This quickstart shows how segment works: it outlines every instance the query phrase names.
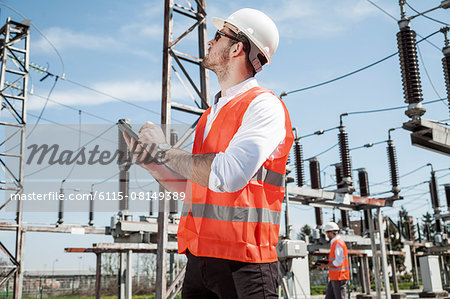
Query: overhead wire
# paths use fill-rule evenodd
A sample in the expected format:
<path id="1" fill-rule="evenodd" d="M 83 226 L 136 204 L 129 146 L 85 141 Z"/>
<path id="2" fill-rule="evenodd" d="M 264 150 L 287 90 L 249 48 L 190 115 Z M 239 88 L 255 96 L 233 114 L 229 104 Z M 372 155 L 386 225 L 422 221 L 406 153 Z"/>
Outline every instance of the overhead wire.
<path id="1" fill-rule="evenodd" d="M 62 57 L 57 49 L 54 45 L 39 29 L 34 23 L 30 21 L 31 26 L 49 43 L 57 55 L 60 61 L 62 68 L 62 73 L 61 77 L 64 78 L 65 76 L 65 65 L 63 60 Z M 20 16 L 24 19 L 26 19 L 31 20 L 18 11 L 10 6 L 2 2 L 0 2 L 0 5 L 4 6 L 11 10 Z"/>
<path id="2" fill-rule="evenodd" d="M 57 100 L 49 98 L 47 98 L 38 94 L 34 93 L 30 94 L 29 92 L 30 95 L 36 96 L 35 97 L 43 99 L 69 109 L 76 111 L 81 111 L 85 114 L 103 121 L 110 123 L 115 123 L 115 121 L 103 117 L 98 115 L 76 107 L 66 104 L 62 103 Z"/>
<path id="3" fill-rule="evenodd" d="M 302 88 L 290 91 L 286 91 L 281 94 L 280 97 L 283 97 L 289 94 L 304 91 L 325 85 L 342 79 L 352 75 L 360 72 L 376 65 L 398 54 L 398 50 L 397 52 L 391 54 L 366 66 L 332 79 L 316 84 L 312 85 Z M 421 43 L 419 42 L 425 41 L 429 43 L 440 51 L 442 50 L 434 44 L 428 41 L 427 39 L 432 36 L 440 32 L 439 30 L 432 33 L 425 37 L 423 37 L 419 34 L 415 33 L 422 38 L 416 44 Z M 370 3 L 382 11 L 395 20 L 398 21 L 397 19 L 380 7 L 370 0 L 366 0 Z"/>
<path id="4" fill-rule="evenodd" d="M 399 176 L 399 178 L 402 178 L 414 173 L 426 167 L 428 167 L 428 165 L 426 164 L 424 165 L 423 165 L 413 170 Z M 390 180 L 386 180 L 386 181 L 375 183 L 370 185 L 371 187 L 384 184 L 385 183 L 390 182 Z"/>
<path id="5" fill-rule="evenodd" d="M 87 89 L 96 93 L 102 95 L 106 96 L 110 98 L 118 101 L 135 107 L 144 110 L 153 114 L 156 115 L 160 116 L 160 113 L 156 112 L 141 105 L 132 102 L 109 94 L 91 87 L 73 80 L 66 78 L 64 80 L 80 87 Z M 183 124 L 187 124 L 187 123 L 183 121 L 173 117 L 171 118 Z"/>
<path id="6" fill-rule="evenodd" d="M 402 105 L 404 106 L 400 106 L 385 108 L 380 109 L 368 110 L 358 111 L 348 112 L 348 115 L 364 114 L 371 113 L 382 112 L 395 110 L 407 108 L 409 106 L 405 105 Z M 442 101 L 445 98 L 440 98 L 434 100 L 422 102 L 422 105 L 425 105 L 434 103 Z"/>
<path id="7" fill-rule="evenodd" d="M 79 111 L 79 120 L 78 137 L 78 150 L 81 150 L 81 116 L 81 111 Z M 67 175 L 62 181 L 62 182 L 66 182 L 67 180 L 73 172 L 74 169 L 77 164 L 77 163 L 74 162 L 72 166 L 72 167 Z"/>
<path id="8" fill-rule="evenodd" d="M 444 22 L 428 16 L 425 14 L 421 14 L 421 16 L 438 23 L 445 26 L 448 26 L 449 24 Z M 405 3 L 410 9 L 419 14 L 420 12 L 418 11 L 414 8 L 406 1 L 405 2 Z"/>
<path id="9" fill-rule="evenodd" d="M 420 48 L 421 47 L 417 46 L 418 53 L 424 70 L 427 78 L 431 86 L 438 98 L 441 98 L 442 103 L 447 107 L 448 105 L 441 96 L 434 85 L 430 75 L 428 71 L 421 53 Z"/>
<path id="10" fill-rule="evenodd" d="M 95 140 L 99 138 L 105 134 L 110 130 L 115 127 L 116 127 L 116 124 L 114 124 L 103 131 L 77 149 L 75 150 L 77 151 L 84 147 L 88 145 Z M 28 177 L 38 173 L 56 164 L 50 164 L 33 172 L 29 174 L 24 175 L 24 177 Z"/>
<path id="11" fill-rule="evenodd" d="M 62 66 L 62 72 L 61 76 L 53 74 L 47 70 L 40 70 L 51 76 L 59 77 L 64 80 L 78 86 L 108 97 L 127 104 L 146 111 L 154 114 L 159 116 L 161 114 L 143 106 L 134 103 L 106 93 L 93 88 L 86 85 L 70 79 L 66 78 L 65 73 L 65 65 L 63 60 L 58 50 L 48 38 L 41 32 L 37 26 L 30 22 L 31 26 L 36 29 L 41 36 L 49 43 L 54 50 L 58 56 Z M 16 13 L 24 19 L 29 19 L 21 13 L 10 6 L 2 2 L 0 4 L 10 9 Z M 183 121 L 173 117 L 171 118 L 183 124 L 188 124 Z"/>
<path id="12" fill-rule="evenodd" d="M 373 1 L 367 0 L 370 3 L 378 9 L 387 15 L 398 23 L 399 21 L 399 20 L 378 5 L 376 5 Z M 441 49 L 433 43 L 425 39 L 425 41 L 440 51 Z M 417 36 L 419 36 L 420 38 L 424 38 L 421 35 L 416 32 Z"/>
<path id="13" fill-rule="evenodd" d="M 29 133 L 27 134 L 26 138 L 30 138 L 28 137 L 31 136 L 34 131 L 39 123 L 40 119 L 41 119 L 44 112 L 46 108 L 50 97 L 57 83 L 59 77 L 57 76 L 56 76 L 53 84 L 46 98 L 45 104 L 44 105 L 41 110 L 37 119 L 33 127 Z M 27 92 L 26 90 L 25 92 Z"/>
<path id="14" fill-rule="evenodd" d="M 338 143 L 334 144 L 334 145 L 319 153 L 310 157 L 311 158 L 304 159 L 304 161 L 307 161 L 311 159 L 312 158 L 317 157 L 326 153 L 330 151 L 339 145 L 339 143 Z"/>

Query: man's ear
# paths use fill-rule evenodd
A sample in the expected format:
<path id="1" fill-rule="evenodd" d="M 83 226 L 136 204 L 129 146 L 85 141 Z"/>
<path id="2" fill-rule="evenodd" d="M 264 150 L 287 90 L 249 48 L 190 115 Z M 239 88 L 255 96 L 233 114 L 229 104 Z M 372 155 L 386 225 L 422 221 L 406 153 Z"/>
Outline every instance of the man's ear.
<path id="1" fill-rule="evenodd" d="M 236 57 L 241 55 L 245 55 L 244 46 L 245 45 L 241 42 L 238 42 L 234 44 L 230 47 L 230 54 L 232 57 Z"/>

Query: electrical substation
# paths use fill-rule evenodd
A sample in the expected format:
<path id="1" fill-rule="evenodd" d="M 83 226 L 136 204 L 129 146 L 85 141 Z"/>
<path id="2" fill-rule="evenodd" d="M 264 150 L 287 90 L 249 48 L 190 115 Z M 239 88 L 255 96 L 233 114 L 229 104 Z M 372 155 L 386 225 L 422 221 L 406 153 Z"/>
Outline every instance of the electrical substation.
<path id="1" fill-rule="evenodd" d="M 443 80 L 447 91 L 447 108 L 450 113 L 450 24 L 437 26 L 435 32 L 419 39 L 414 29 L 414 20 L 436 10 L 450 11 L 450 0 L 443 1 L 425 11 L 408 15 L 406 8 L 410 5 L 404 0 L 400 0 L 397 40 L 398 52 L 391 56 L 399 57 L 399 72 L 406 106 L 397 111 L 400 121 L 402 112 L 410 119 L 383 133 L 386 138 L 378 143 L 386 146 L 386 160 L 376 162 L 385 170 L 389 191 L 371 194 L 370 172 L 365 166 L 354 168 L 353 149 L 349 145 L 352 137 L 345 122 L 354 115 L 374 113 L 380 111 L 336 111 L 336 126 L 305 135 L 301 126 L 293 128 L 295 139 L 286 171 L 282 221 L 277 249 L 280 278 L 279 295 L 284 298 L 311 298 L 312 278 L 309 274 L 316 270 L 316 261 L 329 255 L 331 246 L 324 233 L 324 212 L 332 213 L 332 220 L 340 225 L 340 234 L 348 248 L 351 278 L 347 283 L 349 296 L 360 298 L 406 298 L 407 294 L 400 289 L 400 260 L 410 269 L 411 288 L 420 298 L 448 298 L 450 290 L 450 245 L 448 236 L 450 220 L 450 183 L 439 185 L 437 173 L 450 171 L 450 164 L 442 165 L 427 164 L 417 169 L 429 169 L 430 176 L 424 179 L 428 185 L 433 227 L 422 226 L 410 216 L 396 221 L 382 213 L 408 201 L 408 196 L 403 194 L 401 179 L 405 173 L 399 166 L 394 132 L 405 131 L 410 137 L 410 147 L 420 147 L 423 154 L 450 156 L 450 133 L 448 120 L 428 119 L 422 89 L 417 44 L 424 42 L 431 36 L 441 35 Z M 29 74 L 35 72 L 58 81 L 67 80 L 64 74 L 58 75 L 30 60 L 30 33 L 30 20 L 14 20 L 10 17 L 0 30 L 0 92 L 2 107 L 0 125 L 6 128 L 0 148 L 0 188 L 5 195 L 0 200 L 0 211 L 14 205 L 15 221 L 0 222 L 0 230 L 15 233 L 14 247 L 8 246 L 0 239 L 0 248 L 7 263 L 1 263 L 0 288 L 8 290 L 13 299 L 23 298 L 25 267 L 24 251 L 29 250 L 25 241 L 27 234 L 50 233 L 111 236 L 111 242 L 96 242 L 87 247 L 65 246 L 66 255 L 79 254 L 95 256 L 95 284 L 91 286 L 96 298 L 101 298 L 104 276 L 102 264 L 107 256 L 116 255 L 118 263 L 116 297 L 122 299 L 131 299 L 134 294 L 134 275 L 140 271 L 133 266 L 137 254 L 156 256 L 155 298 L 179 298 L 186 269 L 177 252 L 177 229 L 183 209 L 181 203 L 156 184 L 163 200 L 149 201 L 149 207 L 137 217 L 131 207 L 132 163 L 126 142 L 116 123 L 107 128 L 115 140 L 110 146 L 119 153 L 114 169 L 104 178 L 127 196 L 118 202 L 107 226 L 98 226 L 94 215 L 100 210 L 92 199 L 81 212 L 88 216 L 78 225 L 65 222 L 65 213 L 70 211 L 64 200 L 59 200 L 54 224 L 23 223 L 23 202 L 10 195 L 21 195 L 27 187 L 27 137 L 34 129 L 27 120 L 27 103 L 30 89 Z M 172 147 L 185 149 L 191 141 L 199 118 L 211 105 L 210 74 L 200 63 L 208 51 L 207 22 L 207 0 L 196 0 L 192 3 L 180 4 L 173 0 L 164 0 L 164 12 L 162 54 L 162 77 L 160 122 Z M 325 152 L 306 158 L 304 139 L 337 133 L 337 144 L 328 150 L 337 147 L 340 152 L 331 166 L 335 182 L 331 185 L 323 184 L 324 168 L 319 157 Z M 306 212 L 292 209 L 300 206 L 313 207 L 315 223 L 309 223 L 310 232 L 301 231 L 296 237 L 293 218 Z M 181 81 L 181 85 L 194 101 L 195 107 L 173 100 L 174 77 Z M 172 123 L 172 113 L 175 109 L 197 119 L 182 130 Z M 62 197 L 69 192 L 68 184 L 73 167 L 68 175 L 55 173 L 55 180 L 59 186 L 55 193 Z M 184 39 L 194 40 L 195 46 L 189 53 L 179 46 Z M 98 191 L 102 181 L 86 185 L 91 196 Z M 302 90 L 294 90 L 282 93 L 279 97 L 286 102 L 289 95 Z M 439 196 L 444 191 L 447 208 L 442 205 Z M 133 124 L 125 113 L 121 123 Z M 10 145 L 11 139 L 18 144 L 7 151 L 5 145 Z M 371 148 L 375 143 L 367 143 L 360 148 Z M 409 160 L 412 168 L 420 166 Z M 92 140 L 102 139 L 94 133 Z M 349 215 L 360 215 L 357 221 Z M 401 247 L 393 244 L 395 240 L 401 243 Z M 401 99 L 396 99 L 396 105 L 401 105 Z M 289 111 L 293 119 L 296 112 Z M 383 59 L 367 67 L 380 63 Z"/>

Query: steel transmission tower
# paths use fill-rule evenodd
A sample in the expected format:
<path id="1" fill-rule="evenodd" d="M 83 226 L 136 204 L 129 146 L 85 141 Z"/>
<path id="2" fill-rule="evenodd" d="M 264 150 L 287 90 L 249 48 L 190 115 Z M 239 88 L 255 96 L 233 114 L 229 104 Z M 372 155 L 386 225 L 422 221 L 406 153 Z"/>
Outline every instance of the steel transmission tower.
<path id="1" fill-rule="evenodd" d="M 165 0 L 164 13 L 163 65 L 162 76 L 161 124 L 167 136 L 170 134 L 171 112 L 172 109 L 200 115 L 209 107 L 209 80 L 208 71 L 200 64 L 207 50 L 206 11 L 205 0 L 195 0 L 195 8 L 187 1 L 188 7 L 174 3 L 174 0 Z M 167 234 L 168 222 L 168 209 L 167 204 L 168 200 L 160 200 L 158 211 L 158 234 L 156 286 L 156 298 L 161 299 L 167 297 L 166 289 L 167 281 L 166 277 L 167 269 L 166 265 L 168 234 Z M 174 71 L 173 60 L 184 76 L 195 93 L 197 107 L 192 107 L 172 101 L 171 98 L 171 89 L 172 69 Z M 188 36 L 192 36 L 195 31 L 197 31 L 198 49 L 198 53 L 192 54 L 185 53 L 176 49 L 180 42 Z M 181 33 L 182 34 L 173 40 L 174 18 L 174 13 L 183 18 L 183 21 L 189 20 L 194 21 L 192 25 Z M 191 67 L 186 67 L 183 63 L 188 63 Z M 199 79 L 194 81 L 194 75 Z M 187 84 L 183 84 L 187 90 Z M 191 127 L 195 127 L 196 121 Z M 180 22 L 181 25 L 187 22 Z"/>
<path id="2" fill-rule="evenodd" d="M 28 82 L 29 60 L 30 30 L 27 19 L 20 23 L 8 19 L 6 23 L 0 30 L 0 54 L 1 60 L 0 83 L 1 117 L 0 125 L 5 128 L 4 140 L 1 144 L 0 161 L 2 172 L 2 176 L 0 184 L 0 190 L 4 190 L 4 200 L 0 206 L 0 210 L 5 207 L 8 203 L 13 204 L 12 198 L 13 194 L 21 195 L 23 190 L 25 144 L 26 113 Z M 22 225 L 22 200 L 17 200 L 15 228 L 16 234 L 14 256 L 0 241 L 0 248 L 9 258 L 13 265 L 7 274 L 0 278 L 0 286 L 14 276 L 14 293 L 13 298 L 22 298 L 23 264 L 23 241 L 24 233 Z M 8 140 L 19 140 L 17 148 L 5 153 L 4 147 Z"/>

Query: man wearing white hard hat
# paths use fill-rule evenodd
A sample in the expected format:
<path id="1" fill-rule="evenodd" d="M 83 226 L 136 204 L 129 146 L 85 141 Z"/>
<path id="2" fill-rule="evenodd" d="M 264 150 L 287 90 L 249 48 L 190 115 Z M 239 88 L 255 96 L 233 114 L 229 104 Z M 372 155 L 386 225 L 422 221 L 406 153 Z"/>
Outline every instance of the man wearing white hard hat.
<path id="1" fill-rule="evenodd" d="M 140 155 L 133 158 L 144 167 L 169 191 L 185 190 L 187 199 L 184 203 L 177 236 L 179 253 L 186 254 L 188 259 L 181 298 L 224 298 L 278 298 L 278 272 L 276 247 L 278 238 L 281 208 L 284 192 L 286 162 L 294 139 L 289 115 L 284 103 L 270 91 L 260 86 L 254 77 L 271 59 L 278 46 L 279 38 L 277 27 L 269 17 L 259 10 L 244 8 L 233 13 L 226 19 L 212 18 L 213 23 L 217 29 L 214 38 L 208 42 L 209 49 L 202 62 L 204 67 L 216 73 L 221 89 L 215 97 L 214 103 L 202 116 L 197 124 L 192 153 L 166 147 L 164 135 L 159 127 L 148 122 L 140 130 L 138 148 L 143 144 L 156 144 L 155 148 L 164 149 L 165 157 L 160 163 L 144 163 Z M 185 179 L 185 186 L 180 189 L 180 183 Z M 135 143 L 127 139 L 130 147 Z"/>
<path id="2" fill-rule="evenodd" d="M 333 222 L 329 222 L 324 227 L 325 233 L 330 241 L 330 252 L 328 262 L 329 263 L 320 265 L 323 268 L 328 268 L 329 284 L 328 282 L 325 299 L 342 299 L 346 298 L 346 283 L 350 276 L 349 269 L 348 250 L 346 245 L 339 235 L 339 228 L 337 224 Z"/>

